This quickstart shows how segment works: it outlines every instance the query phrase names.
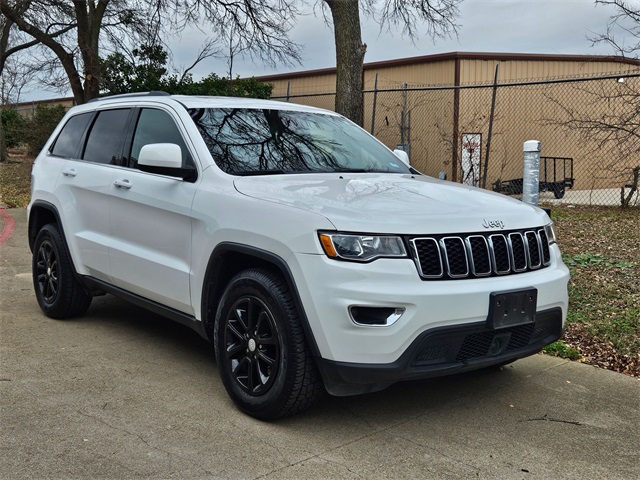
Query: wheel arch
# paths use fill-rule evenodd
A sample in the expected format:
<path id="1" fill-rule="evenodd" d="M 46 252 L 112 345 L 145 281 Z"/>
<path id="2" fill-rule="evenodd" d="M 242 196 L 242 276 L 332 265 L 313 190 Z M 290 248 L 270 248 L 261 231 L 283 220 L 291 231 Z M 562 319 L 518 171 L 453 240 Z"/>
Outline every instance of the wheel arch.
<path id="1" fill-rule="evenodd" d="M 28 226 L 28 241 L 30 249 L 32 253 L 36 238 L 42 227 L 47 224 L 55 224 L 58 231 L 62 239 L 66 253 L 69 257 L 73 274 L 87 292 L 92 292 L 93 295 L 98 295 L 103 293 L 99 290 L 92 291 L 77 270 L 73 256 L 69 247 L 63 223 L 57 207 L 53 204 L 49 202 L 41 200 L 36 200 L 32 205 L 29 211 Z"/>
<path id="2" fill-rule="evenodd" d="M 209 340 L 213 341 L 213 323 L 218 306 L 226 286 L 234 275 L 249 268 L 263 268 L 275 271 L 284 278 L 294 301 L 305 336 L 313 357 L 319 357 L 320 353 L 303 306 L 292 274 L 284 259 L 270 252 L 247 245 L 225 242 L 218 245 L 211 254 L 204 278 L 201 304 L 202 320 Z"/>
<path id="3" fill-rule="evenodd" d="M 31 207 L 29 212 L 28 227 L 28 241 L 31 252 L 33 252 L 33 249 L 37 235 L 41 228 L 47 224 L 56 224 L 59 232 L 66 245 L 66 238 L 63 225 L 57 208 L 56 206 L 48 202 L 41 200 L 36 200 Z"/>

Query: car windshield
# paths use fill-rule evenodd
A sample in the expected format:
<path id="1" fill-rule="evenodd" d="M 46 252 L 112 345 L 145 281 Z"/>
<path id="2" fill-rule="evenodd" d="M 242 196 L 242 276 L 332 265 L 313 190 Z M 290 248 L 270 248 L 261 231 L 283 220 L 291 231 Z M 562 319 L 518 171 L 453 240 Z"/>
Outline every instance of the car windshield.
<path id="1" fill-rule="evenodd" d="M 203 108 L 188 110 L 217 164 L 226 173 L 237 175 L 331 172 L 381 172 L 406 174 L 410 172 L 406 165 L 378 141 L 354 124 L 341 117 L 327 114 L 280 110 L 255 109 Z"/>

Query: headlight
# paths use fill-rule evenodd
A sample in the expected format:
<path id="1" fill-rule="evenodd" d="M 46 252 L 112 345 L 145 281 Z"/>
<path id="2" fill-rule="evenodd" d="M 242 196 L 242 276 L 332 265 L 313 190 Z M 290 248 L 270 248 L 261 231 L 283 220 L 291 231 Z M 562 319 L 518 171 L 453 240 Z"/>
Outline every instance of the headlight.
<path id="1" fill-rule="evenodd" d="M 406 257 L 407 255 L 402 239 L 397 236 L 360 235 L 342 234 L 333 234 L 321 233 L 319 236 L 323 248 L 328 257 L 354 261 L 367 262 L 382 257 Z"/>
<path id="2" fill-rule="evenodd" d="M 551 222 L 551 223 L 545 226 L 545 233 L 547 237 L 549 245 L 553 244 L 557 242 L 557 239 L 555 231 L 553 222 Z"/>

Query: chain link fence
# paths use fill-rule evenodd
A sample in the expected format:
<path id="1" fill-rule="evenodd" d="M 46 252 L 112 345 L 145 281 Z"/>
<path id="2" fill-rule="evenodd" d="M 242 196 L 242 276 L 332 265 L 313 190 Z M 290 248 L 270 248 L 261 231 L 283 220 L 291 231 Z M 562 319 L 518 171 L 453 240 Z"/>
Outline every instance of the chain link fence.
<path id="1" fill-rule="evenodd" d="M 526 82 L 439 87 L 402 84 L 397 88 L 363 91 L 365 110 L 363 126 L 389 147 L 405 149 L 416 169 L 428 175 L 489 189 L 517 197 L 522 195 L 523 159 L 523 143 L 528 140 L 539 140 L 542 144 L 540 179 L 540 203 L 553 204 L 640 206 L 638 187 L 640 168 L 640 74 L 626 74 Z M 333 110 L 335 106 L 335 93 L 320 93 L 272 98 Z"/>

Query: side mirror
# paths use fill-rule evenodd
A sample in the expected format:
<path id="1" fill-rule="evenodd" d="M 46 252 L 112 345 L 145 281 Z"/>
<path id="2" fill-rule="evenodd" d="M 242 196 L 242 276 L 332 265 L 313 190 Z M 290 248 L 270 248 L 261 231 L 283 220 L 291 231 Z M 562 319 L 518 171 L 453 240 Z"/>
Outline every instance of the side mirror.
<path id="1" fill-rule="evenodd" d="M 167 143 L 157 143 L 155 144 L 148 144 L 143 146 L 140 151 L 138 161 L 138 166 L 144 166 L 170 168 L 182 168 L 182 156 L 181 147 L 175 144 Z"/>
<path id="2" fill-rule="evenodd" d="M 408 154 L 404 151 L 399 149 L 394 149 L 393 152 L 405 165 L 410 167 L 410 162 Z"/>
<path id="3" fill-rule="evenodd" d="M 181 178 L 186 181 L 193 182 L 197 177 L 197 171 L 193 166 L 182 166 L 182 152 L 181 147 L 176 144 L 167 143 L 145 144 L 140 151 L 137 163 L 139 170 L 147 172 Z"/>

